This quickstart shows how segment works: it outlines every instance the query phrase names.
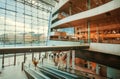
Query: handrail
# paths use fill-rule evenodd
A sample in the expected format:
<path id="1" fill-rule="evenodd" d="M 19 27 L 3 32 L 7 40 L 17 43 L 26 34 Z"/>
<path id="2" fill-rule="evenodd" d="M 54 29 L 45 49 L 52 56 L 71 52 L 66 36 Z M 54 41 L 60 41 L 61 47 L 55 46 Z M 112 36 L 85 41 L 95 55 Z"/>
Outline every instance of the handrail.
<path id="1" fill-rule="evenodd" d="M 4 54 L 2 53 L 6 54 L 17 53 L 27 53 L 38 52 L 51 51 L 64 51 L 73 50 L 77 50 L 89 48 L 89 45 L 81 45 L 77 46 L 38 46 L 24 47 L 4 47 L 0 48 L 0 54 Z"/>
<path id="2" fill-rule="evenodd" d="M 64 79 L 64 78 L 60 76 L 50 72 L 51 71 L 48 71 L 39 66 L 38 65 L 38 69 L 43 73 L 44 71 L 44 73 L 48 73 L 48 74 L 53 76 L 58 79 Z"/>
<path id="3" fill-rule="evenodd" d="M 35 79 L 39 79 L 38 78 L 34 76 L 34 75 L 30 73 L 25 69 L 24 71 L 28 74 Z"/>
<path id="4" fill-rule="evenodd" d="M 49 67 L 45 66 L 44 67 L 54 71 L 56 71 L 60 73 L 62 73 L 69 76 L 77 78 L 77 76 L 70 73 L 64 72 L 60 70 Z"/>
<path id="5" fill-rule="evenodd" d="M 33 70 L 35 69 L 29 68 L 37 74 L 46 79 L 50 79 L 50 78 L 42 74 L 37 71 Z"/>
<path id="6" fill-rule="evenodd" d="M 40 79 L 38 78 L 32 74 L 27 71 L 27 69 L 32 71 L 36 74 L 37 74 L 44 79 L 50 79 L 50 78 L 41 73 L 40 74 L 37 70 L 33 70 L 35 69 L 28 67 L 25 63 L 24 66 L 24 71 L 26 71 L 32 76 L 36 79 Z"/>

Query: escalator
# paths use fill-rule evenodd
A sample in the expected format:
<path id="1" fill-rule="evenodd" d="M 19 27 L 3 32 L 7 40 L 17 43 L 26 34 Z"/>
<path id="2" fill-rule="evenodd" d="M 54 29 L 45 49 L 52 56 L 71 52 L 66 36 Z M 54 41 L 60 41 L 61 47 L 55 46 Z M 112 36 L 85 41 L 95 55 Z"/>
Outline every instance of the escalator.
<path id="1" fill-rule="evenodd" d="M 87 79 L 89 78 L 81 77 L 80 77 L 76 75 L 66 72 L 56 69 L 58 68 L 47 66 L 38 66 L 36 70 L 33 68 L 35 67 L 25 68 L 25 73 L 28 73 L 26 74 L 28 77 L 28 79 Z"/>
<path id="2" fill-rule="evenodd" d="M 57 69 L 45 66 L 39 67 L 41 66 L 38 66 L 39 70 L 43 73 L 47 72 L 49 75 L 50 73 L 55 75 L 59 78 L 54 78 L 55 79 L 78 79 L 78 76 L 65 72 L 61 71 Z M 53 79 L 53 78 L 52 78 L 52 79 Z"/>
<path id="3" fill-rule="evenodd" d="M 26 69 L 24 70 L 28 78 L 29 79 L 50 79 L 50 78 L 46 76 L 41 73 L 40 73 L 33 69 Z"/>
<path id="4" fill-rule="evenodd" d="M 39 72 L 41 72 L 45 75 L 46 75 L 52 79 L 65 79 L 63 76 L 57 73 L 43 67 L 38 66 L 40 67 L 38 67 Z"/>

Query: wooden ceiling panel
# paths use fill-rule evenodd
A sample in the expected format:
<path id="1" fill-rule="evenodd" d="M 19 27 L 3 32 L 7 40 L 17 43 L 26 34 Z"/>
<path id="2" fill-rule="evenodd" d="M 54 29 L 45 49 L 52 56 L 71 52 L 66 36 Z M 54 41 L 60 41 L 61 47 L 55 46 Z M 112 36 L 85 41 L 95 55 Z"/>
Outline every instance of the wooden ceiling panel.
<path id="1" fill-rule="evenodd" d="M 99 29 L 99 30 L 104 31 L 105 30 L 120 29 L 120 16 L 119 18 L 120 14 L 120 8 L 118 9 L 117 9 L 113 11 L 106 13 L 96 16 L 90 18 L 82 19 L 84 20 L 79 20 L 71 22 L 61 25 L 55 28 L 64 28 L 73 27 L 77 27 L 81 28 L 83 32 L 86 31 L 87 33 L 87 30 L 85 29 L 87 26 L 87 20 L 91 21 L 90 22 L 91 31 L 96 31 L 96 27 L 100 28 Z"/>
<path id="2" fill-rule="evenodd" d="M 59 12 L 66 12 L 64 13 L 69 14 L 69 8 L 71 7 L 72 12 L 71 10 L 72 14 L 72 15 L 80 12 L 88 10 L 88 0 L 69 0 L 64 6 L 60 8 Z M 112 0 L 90 0 L 90 3 L 91 9 L 104 4 Z"/>
<path id="3" fill-rule="evenodd" d="M 74 27 L 78 28 L 77 27 L 81 28 L 83 32 L 88 30 L 84 29 L 87 28 L 87 21 L 91 21 L 90 22 L 91 31 L 96 31 L 96 27 L 100 28 L 98 29 L 102 31 L 107 30 L 117 29 L 120 30 L 120 16 L 119 18 L 120 14 L 120 8 L 117 9 L 106 13 L 104 13 L 100 15 L 94 16 L 90 18 L 88 18 L 77 20 L 64 24 L 61 25 L 57 27 L 54 28 L 58 29 L 56 28 L 63 28 Z M 80 12 L 85 10 L 86 1 L 88 0 L 70 0 L 72 4 L 72 8 L 73 6 L 74 8 L 72 11 L 73 14 L 80 11 Z M 94 6 L 92 7 L 97 6 L 98 6 L 110 1 L 112 0 L 90 0 L 92 1 L 91 3 L 93 4 L 90 4 Z M 67 10 L 66 13 L 68 10 L 68 8 L 66 8 L 71 5 L 70 4 L 70 3 L 66 5 L 67 7 L 66 7 L 63 8 L 63 12 L 65 10 Z M 76 2 L 76 6 L 75 4 Z M 85 4 L 82 4 L 83 3 Z"/>

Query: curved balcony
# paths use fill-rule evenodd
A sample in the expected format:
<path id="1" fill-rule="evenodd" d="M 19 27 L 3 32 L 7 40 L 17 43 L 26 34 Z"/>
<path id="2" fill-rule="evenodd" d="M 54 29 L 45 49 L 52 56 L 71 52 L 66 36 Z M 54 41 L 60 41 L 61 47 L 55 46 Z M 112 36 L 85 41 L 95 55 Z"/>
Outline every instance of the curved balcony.
<path id="1" fill-rule="evenodd" d="M 82 12 L 68 17 L 54 23 L 51 28 L 60 28 L 64 26 L 68 27 L 73 26 L 72 22 L 77 23 L 75 24 L 81 23 L 89 19 L 93 18 L 93 19 L 102 17 L 97 15 L 101 15 L 108 12 L 112 11 L 116 9 L 119 9 L 120 7 L 120 1 L 118 0 L 114 0 L 112 1 L 107 3 L 103 5 L 96 8 L 95 8 Z"/>
<path id="2" fill-rule="evenodd" d="M 64 5 L 70 0 L 62 0 L 57 4 L 56 5 L 52 12 L 53 14 Z"/>
<path id="3" fill-rule="evenodd" d="M 108 2 L 113 1 L 111 0 L 79 0 L 81 1 L 75 0 L 63 0 L 65 1 L 61 0 L 60 1 L 57 5 L 56 5 L 54 10 L 53 11 L 53 17 L 59 10 L 59 13 L 65 12 L 67 14 L 73 15 L 78 13 L 81 12 L 86 11 L 86 10 L 94 8 L 102 5 Z M 71 9 L 71 14 L 70 12 Z"/>

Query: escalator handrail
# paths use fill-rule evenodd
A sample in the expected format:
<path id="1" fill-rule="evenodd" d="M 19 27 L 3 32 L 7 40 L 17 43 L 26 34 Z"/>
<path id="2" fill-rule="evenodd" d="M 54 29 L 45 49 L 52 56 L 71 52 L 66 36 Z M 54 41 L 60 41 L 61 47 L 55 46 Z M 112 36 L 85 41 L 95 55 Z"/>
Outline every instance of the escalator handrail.
<path id="1" fill-rule="evenodd" d="M 39 73 L 40 72 L 33 70 L 35 69 L 29 68 L 37 74 L 46 79 L 51 79 L 43 74 Z"/>
<path id="2" fill-rule="evenodd" d="M 56 73 L 49 69 L 41 68 L 51 73 L 61 77 L 62 79 L 66 79 L 66 77 L 63 77 L 63 75 Z M 42 68 L 40 66 L 37 67 Z"/>
<path id="3" fill-rule="evenodd" d="M 58 79 L 66 79 L 60 76 L 50 72 L 41 68 L 38 69 L 42 72 L 44 72 L 48 74 L 57 78 Z"/>
<path id="4" fill-rule="evenodd" d="M 32 74 L 26 69 L 23 70 L 26 72 L 35 79 L 39 79 L 37 77 Z"/>
<path id="5" fill-rule="evenodd" d="M 79 77 L 73 74 L 68 73 L 60 70 L 54 69 L 56 68 L 52 68 L 45 66 L 43 67 L 45 67 L 58 72 L 68 75 L 73 77 L 77 78 Z"/>

